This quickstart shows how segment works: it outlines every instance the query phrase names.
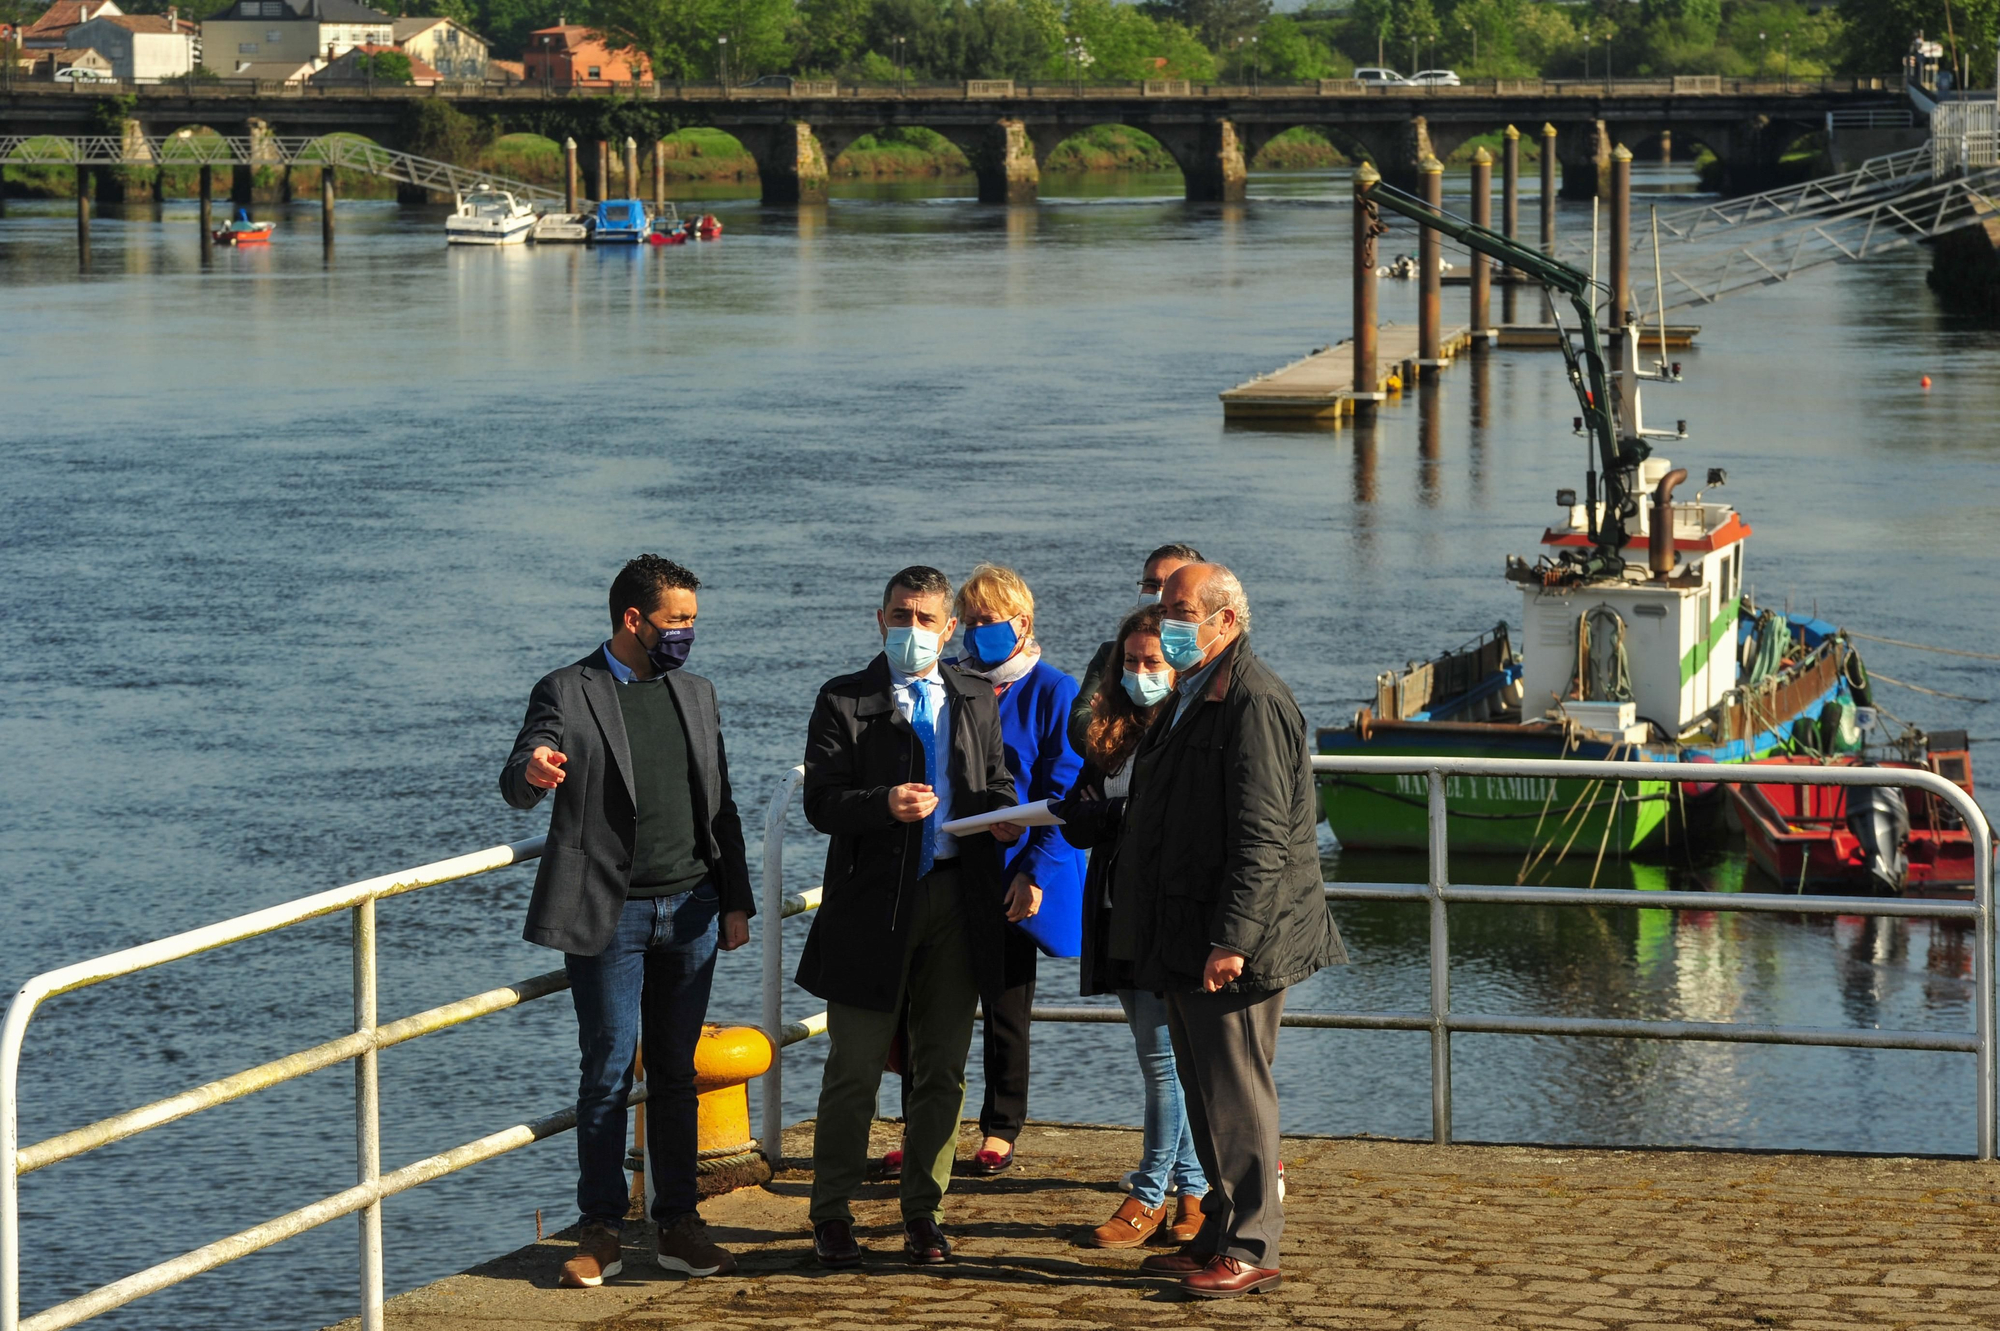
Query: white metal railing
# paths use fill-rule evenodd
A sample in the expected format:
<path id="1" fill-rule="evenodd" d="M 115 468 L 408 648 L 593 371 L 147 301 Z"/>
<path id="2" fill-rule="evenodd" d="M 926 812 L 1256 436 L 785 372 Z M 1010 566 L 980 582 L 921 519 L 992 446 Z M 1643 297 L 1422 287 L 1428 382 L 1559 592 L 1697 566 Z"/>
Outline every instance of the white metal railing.
<path id="1" fill-rule="evenodd" d="M 1942 176 L 1953 171 L 2000 165 L 2000 103 L 1993 100 L 1941 102 L 1931 113 L 1932 148 L 1935 174 Z"/>
<path id="2" fill-rule="evenodd" d="M 1401 757 L 1314 757 L 1313 770 L 1320 775 L 1418 776 L 1428 783 L 1429 874 L 1426 884 L 1327 883 L 1327 899 L 1427 903 L 1430 909 L 1430 1002 L 1424 1012 L 1286 1012 L 1283 1025 L 1306 1028 L 1427 1031 L 1431 1043 L 1432 1137 L 1440 1145 L 1452 1141 L 1451 1035 L 1463 1033 L 1655 1039 L 1975 1053 L 1977 1060 L 1977 1154 L 1982 1161 L 1996 1158 L 1993 841 L 1984 813 L 1965 791 L 1931 772 L 1910 769 L 1798 766 L 1755 768 L 1755 784 L 1897 786 L 1921 790 L 1949 805 L 1964 819 L 1976 842 L 1973 901 L 1805 895 L 1458 885 L 1449 881 L 1447 778 L 1462 775 L 1518 776 L 1595 781 L 1716 782 L 1720 771 L 1714 764 Z M 1786 1026 L 1764 1024 L 1459 1013 L 1451 1009 L 1448 909 L 1453 903 L 1900 917 L 1971 921 L 1977 933 L 1974 955 L 1975 1028 L 1970 1033 Z M 793 767 L 767 808 L 762 907 L 765 918 L 763 993 L 765 1030 L 778 1048 L 763 1079 L 760 1128 L 767 1156 L 778 1166 L 783 1126 L 783 1048 L 825 1031 L 824 1011 L 801 1022 L 784 1022 L 781 919 L 818 908 L 821 888 L 787 897 L 783 887 L 783 841 L 787 807 L 803 780 L 803 767 Z M 1031 1012 L 1035 1021 L 1122 1023 L 1125 1016 L 1117 1007 L 1037 1007 Z"/>
<path id="3" fill-rule="evenodd" d="M 34 976 L 21 986 L 0 1026 L 0 1331 L 58 1331 L 351 1213 L 360 1215 L 359 1275 L 363 1328 L 380 1331 L 383 1325 L 382 1199 L 575 1127 L 575 1107 L 513 1126 L 384 1173 L 380 1161 L 379 1050 L 568 989 L 566 974 L 557 970 L 385 1024 L 377 1023 L 376 901 L 533 860 L 542 853 L 544 838 L 535 837 L 340 887 Z M 356 1185 L 24 1318 L 21 1312 L 20 1179 L 23 1175 L 344 1061 L 355 1062 Z M 55 997 L 344 911 L 352 914 L 353 1033 L 25 1147 L 19 1141 L 19 1063 L 28 1026 L 41 1004 Z M 644 1085 L 634 1088 L 633 1104 L 645 1100 Z"/>

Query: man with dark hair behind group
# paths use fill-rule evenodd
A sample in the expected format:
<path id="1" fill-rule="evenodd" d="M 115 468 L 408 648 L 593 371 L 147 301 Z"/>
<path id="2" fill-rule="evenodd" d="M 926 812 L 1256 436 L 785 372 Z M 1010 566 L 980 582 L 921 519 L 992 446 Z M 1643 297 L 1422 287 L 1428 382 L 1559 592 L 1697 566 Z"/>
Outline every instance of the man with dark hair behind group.
<path id="1" fill-rule="evenodd" d="M 1113 688 L 1118 687 L 1121 675 L 1121 663 L 1114 660 L 1115 640 L 1101 643 L 1088 663 L 1071 710 L 1069 732 L 1072 750 L 1082 755 L 1089 747 L 1088 731 L 1093 717 L 1092 705 L 1108 674 Z M 1166 580 L 1183 565 L 1203 562 L 1203 555 L 1192 546 L 1184 543 L 1168 543 L 1154 550 L 1144 561 L 1138 583 L 1137 605 L 1142 607 L 1159 603 Z"/>
<path id="2" fill-rule="evenodd" d="M 1017 802 L 993 688 L 986 679 L 938 660 L 955 628 L 949 582 L 937 569 L 913 565 L 889 579 L 876 622 L 885 648 L 862 670 L 827 681 L 818 694 L 807 730 L 803 800 L 808 822 L 829 837 L 823 896 L 798 965 L 797 983 L 827 1002 L 828 1047 L 815 1125 L 814 1172 L 809 1213 L 818 1260 L 831 1268 L 860 1262 L 850 1203 L 867 1175 L 869 1133 L 885 1063 L 900 1020 L 907 1013 L 906 1153 L 899 1183 L 907 1260 L 920 1265 L 949 1261 L 950 1246 L 939 1226 L 955 1153 L 976 1004 L 999 996 L 1005 923 L 999 841 L 1015 841 L 1023 829 L 1006 824 L 958 837 L 943 832 L 942 823 L 1010 807 Z"/>
<path id="3" fill-rule="evenodd" d="M 557 796 L 523 934 L 528 941 L 563 950 L 578 1022 L 581 1064 L 577 1119 L 579 1248 L 560 1273 L 565 1287 L 595 1286 L 622 1270 L 621 1232 L 629 1203 L 625 1179 L 626 1120 L 635 1046 L 643 1038 L 658 1264 L 695 1277 L 733 1273 L 735 1260 L 710 1240 L 697 1208 L 697 1109 L 693 1059 L 706 1013 L 717 952 L 745 944 L 753 900 L 739 816 L 732 795 L 714 687 L 682 668 L 694 642 L 699 579 L 675 562 L 648 553 L 626 563 L 609 590 L 612 637 L 586 657 L 541 679 L 499 783 L 510 806 L 531 809 L 551 790 Z"/>

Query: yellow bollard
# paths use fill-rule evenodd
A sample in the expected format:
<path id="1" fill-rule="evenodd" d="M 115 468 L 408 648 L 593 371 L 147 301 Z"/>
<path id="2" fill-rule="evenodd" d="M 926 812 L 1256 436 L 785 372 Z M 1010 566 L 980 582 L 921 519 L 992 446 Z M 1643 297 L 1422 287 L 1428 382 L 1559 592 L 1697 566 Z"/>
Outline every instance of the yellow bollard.
<path id="1" fill-rule="evenodd" d="M 754 1028 L 706 1025 L 694 1055 L 695 1081 L 698 1097 L 698 1150 L 704 1173 L 710 1172 L 710 1164 L 754 1152 L 757 1147 L 751 1136 L 746 1082 L 768 1070 L 774 1053 L 766 1034 Z"/>

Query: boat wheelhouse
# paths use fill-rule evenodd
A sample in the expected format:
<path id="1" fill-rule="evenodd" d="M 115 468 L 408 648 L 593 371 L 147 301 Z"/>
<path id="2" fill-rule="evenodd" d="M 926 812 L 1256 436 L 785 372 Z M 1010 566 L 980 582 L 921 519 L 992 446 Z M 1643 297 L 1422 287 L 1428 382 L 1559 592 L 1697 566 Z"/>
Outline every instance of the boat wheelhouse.
<path id="1" fill-rule="evenodd" d="M 636 199 L 613 199 L 598 203 L 592 226 L 592 241 L 598 244 L 639 244 L 645 242 L 652 226 L 651 216 L 643 201 Z"/>

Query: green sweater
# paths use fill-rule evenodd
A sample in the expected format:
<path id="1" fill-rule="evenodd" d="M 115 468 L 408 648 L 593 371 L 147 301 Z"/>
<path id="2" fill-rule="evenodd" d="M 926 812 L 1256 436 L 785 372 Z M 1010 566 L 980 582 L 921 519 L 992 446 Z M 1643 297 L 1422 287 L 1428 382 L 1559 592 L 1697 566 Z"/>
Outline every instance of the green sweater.
<path id="1" fill-rule="evenodd" d="M 695 800 L 686 731 L 669 687 L 659 680 L 621 684 L 617 690 L 632 761 L 636 827 L 627 898 L 646 898 L 674 895 L 694 888 L 709 872 L 697 849 Z"/>

